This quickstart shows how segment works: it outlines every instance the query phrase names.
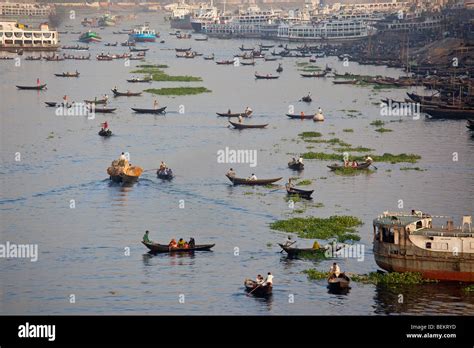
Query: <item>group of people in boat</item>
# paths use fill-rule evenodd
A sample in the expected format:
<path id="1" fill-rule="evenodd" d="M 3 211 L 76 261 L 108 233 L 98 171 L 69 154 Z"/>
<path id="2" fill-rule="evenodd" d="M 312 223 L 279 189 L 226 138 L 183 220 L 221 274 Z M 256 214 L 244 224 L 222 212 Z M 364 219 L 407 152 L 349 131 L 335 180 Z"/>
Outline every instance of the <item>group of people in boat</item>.
<path id="1" fill-rule="evenodd" d="M 359 164 L 356 160 L 352 161 L 351 161 L 347 158 L 348 159 L 344 159 L 344 167 L 347 168 L 356 168 L 360 165 Z M 368 154 L 364 159 L 364 163 L 372 163 L 373 161 L 373 160 Z"/>
<path id="2" fill-rule="evenodd" d="M 265 278 L 260 274 L 257 275 L 255 282 L 260 286 L 273 286 L 273 275 L 270 273 L 272 272 L 268 272 L 266 277 Z"/>
<path id="3" fill-rule="evenodd" d="M 172 249 L 191 249 L 195 247 L 195 242 L 194 238 L 191 237 L 189 241 L 186 241 L 182 238 L 179 239 L 177 243 L 173 237 L 168 245 L 169 248 Z"/>
<path id="4" fill-rule="evenodd" d="M 231 178 L 235 178 L 236 174 L 232 167 L 226 174 L 226 175 Z M 249 180 L 254 181 L 259 179 L 257 177 L 253 172 L 250 177 L 247 178 L 247 180 Z"/>
<path id="5" fill-rule="evenodd" d="M 302 156 L 299 156 L 299 157 L 297 160 L 294 156 L 292 159 L 291 164 L 303 164 L 303 160 Z"/>

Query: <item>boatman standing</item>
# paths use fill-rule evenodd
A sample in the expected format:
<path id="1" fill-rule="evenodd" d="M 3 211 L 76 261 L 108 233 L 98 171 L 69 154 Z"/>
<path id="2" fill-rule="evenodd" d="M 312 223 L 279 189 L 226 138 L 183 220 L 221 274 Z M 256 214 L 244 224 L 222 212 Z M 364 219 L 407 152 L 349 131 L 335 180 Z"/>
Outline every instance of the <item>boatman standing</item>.
<path id="1" fill-rule="evenodd" d="M 230 168 L 226 175 L 229 177 L 233 177 L 231 178 L 235 177 L 236 174 L 234 170 L 232 169 L 234 168 Z"/>
<path id="2" fill-rule="evenodd" d="M 366 155 L 365 160 L 366 163 L 370 163 L 368 162 L 372 163 L 373 161 L 373 159 L 368 155 Z"/>
<path id="3" fill-rule="evenodd" d="M 158 103 L 158 102 L 155 98 L 153 106 L 155 110 L 156 109 L 157 109 L 159 104 Z"/>
<path id="4" fill-rule="evenodd" d="M 296 241 L 292 241 L 292 238 L 289 234 L 287 238 L 287 239 L 284 244 L 285 247 L 289 247 L 290 246 L 296 244 Z"/>
<path id="5" fill-rule="evenodd" d="M 238 119 L 239 123 L 242 123 L 243 119 L 241 114 L 239 114 Z"/>
<path id="6" fill-rule="evenodd" d="M 126 160 L 126 157 L 124 152 L 122 152 L 119 158 L 119 161 Z"/>

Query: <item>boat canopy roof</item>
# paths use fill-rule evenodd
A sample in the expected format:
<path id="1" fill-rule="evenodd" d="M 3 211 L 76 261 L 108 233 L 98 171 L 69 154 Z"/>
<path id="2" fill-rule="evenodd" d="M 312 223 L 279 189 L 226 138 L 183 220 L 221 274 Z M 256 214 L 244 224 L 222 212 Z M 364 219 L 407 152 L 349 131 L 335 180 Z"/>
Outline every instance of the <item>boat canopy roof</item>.
<path id="1" fill-rule="evenodd" d="M 406 226 L 414 223 L 418 221 L 423 219 L 422 217 L 413 215 L 390 215 L 386 216 L 380 216 L 377 218 L 373 220 L 373 224 L 376 225 L 387 225 L 394 226 L 392 225 L 402 226 Z"/>

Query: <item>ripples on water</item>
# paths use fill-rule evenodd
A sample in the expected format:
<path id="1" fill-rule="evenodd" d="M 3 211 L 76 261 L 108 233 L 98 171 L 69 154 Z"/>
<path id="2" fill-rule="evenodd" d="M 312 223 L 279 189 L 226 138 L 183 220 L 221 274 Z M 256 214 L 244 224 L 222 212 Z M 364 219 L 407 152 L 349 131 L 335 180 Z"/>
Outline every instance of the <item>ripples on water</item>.
<path id="1" fill-rule="evenodd" d="M 160 103 L 175 111 L 184 104 L 185 114 L 170 112 L 165 116 L 137 116 L 128 107 L 152 105 L 154 97 L 146 94 L 139 98 L 112 98 L 111 105 L 119 107 L 115 115 L 100 115 L 94 120 L 53 116 L 53 109 L 44 107 L 44 101 L 59 100 L 67 92 L 71 100 L 80 100 L 108 93 L 116 85 L 119 90 L 149 88 L 126 84 L 131 71 L 120 62 L 79 61 L 72 66 L 70 62 L 23 62 L 22 69 L 14 68 L 5 60 L 0 66 L 3 82 L 0 88 L 1 96 L 15 103 L 1 103 L 1 186 L 0 209 L 2 241 L 38 243 L 40 254 L 36 264 L 25 260 L 1 260 L 2 288 L 1 312 L 9 314 L 141 314 L 331 315 L 468 314 L 474 313 L 474 299 L 457 284 L 431 284 L 392 290 L 377 286 L 354 283 L 348 295 L 329 294 L 324 281 L 309 281 L 301 271 L 311 267 L 328 270 L 331 261 L 312 262 L 286 259 L 276 244 L 287 236 L 269 229 L 269 222 L 290 216 L 283 189 L 232 187 L 224 174 L 231 165 L 244 177 L 254 172 L 260 177 L 295 176 L 285 165 L 292 154 L 307 151 L 305 144 L 293 141 L 301 131 L 316 130 L 328 137 L 338 137 L 353 145 L 375 148 L 377 153 L 417 153 L 423 157 L 418 165 L 425 172 L 399 171 L 400 165 L 377 163 L 378 170 L 369 176 L 341 177 L 327 171 L 326 162 L 308 161 L 301 177 L 313 179 L 314 201 L 325 203 L 323 208 L 307 208 L 305 215 L 324 216 L 343 214 L 359 216 L 366 223 L 359 230 L 366 252 L 364 261 L 341 260 L 342 267 L 349 272 L 365 273 L 377 270 L 371 250 L 371 220 L 384 210 L 396 210 L 398 202 L 402 198 L 407 211 L 413 207 L 436 214 L 453 215 L 456 222 L 465 214 L 472 214 L 474 190 L 473 141 L 461 121 L 406 120 L 386 123 L 393 133 L 377 134 L 368 123 L 380 117 L 378 103 L 382 97 L 404 99 L 405 89 L 374 91 L 367 87 L 334 86 L 330 79 L 300 79 L 293 59 L 284 59 L 281 79 L 274 81 L 254 81 L 253 72 L 273 72 L 278 62 L 257 62 L 256 68 L 220 66 L 198 58 L 184 61 L 174 59 L 174 48 L 189 44 L 168 36 L 166 24 L 150 22 L 164 34 L 166 45 L 152 44 L 146 62 L 169 64 L 169 74 L 202 76 L 204 81 L 188 85 L 207 86 L 213 93 L 179 98 L 159 97 Z M 123 150 L 131 153 L 131 162 L 152 170 L 164 159 L 173 169 L 177 176 L 170 182 L 159 180 L 153 170 L 145 172 L 138 183 L 130 187 L 113 184 L 107 179 L 106 168 Z M 139 241 L 147 228 L 152 239 L 164 243 L 175 237 L 195 237 L 197 243 L 216 243 L 214 251 L 185 255 L 149 255 Z M 267 130 L 234 131 L 227 127 L 227 120 L 215 117 L 215 111 L 243 109 L 248 104 L 255 110 L 254 123 L 270 122 Z M 268 299 L 249 298 L 244 291 L 243 280 L 269 270 L 275 275 L 274 294 Z M 227 146 L 232 149 L 258 149 L 258 166 L 218 164 L 216 160 L 217 151 Z M 205 54 L 216 53 L 216 59 L 229 59 L 242 43 L 238 40 L 211 40 L 207 42 L 191 42 L 192 48 Z M 326 122 L 318 124 L 286 119 L 289 104 L 308 113 L 321 106 L 326 114 Z M 399 70 L 353 64 L 347 70 L 355 73 L 399 76 Z M 48 83 L 48 90 L 40 93 L 15 90 L 14 85 L 34 83 L 36 76 Z M 107 140 L 97 136 L 98 124 L 107 119 L 115 135 Z M 75 80 L 54 78 L 53 73 L 77 68 L 82 76 Z M 342 73 L 344 69 L 334 57 L 319 59 L 319 65 L 329 64 Z M 91 55 L 100 51 L 121 52 L 125 49 L 92 45 Z M 310 106 L 297 102 L 310 90 L 315 100 Z M 118 40 L 110 28 L 101 32 L 105 42 Z M 347 110 L 358 109 L 357 118 L 347 117 Z M 152 86 L 176 86 L 180 84 L 154 82 Z M 15 152 L 21 152 L 22 162 L 14 162 Z M 76 294 L 76 304 L 69 304 L 69 294 Z M 404 294 L 404 304 L 397 303 L 399 292 Z M 453 151 L 458 153 L 459 162 L 452 162 Z M 354 133 L 342 133 L 343 128 L 354 128 Z M 179 294 L 185 295 L 185 304 L 179 303 Z M 62 45 L 76 38 L 67 36 Z M 300 246 L 312 244 L 301 240 Z M 75 209 L 69 207 L 73 198 Z"/>

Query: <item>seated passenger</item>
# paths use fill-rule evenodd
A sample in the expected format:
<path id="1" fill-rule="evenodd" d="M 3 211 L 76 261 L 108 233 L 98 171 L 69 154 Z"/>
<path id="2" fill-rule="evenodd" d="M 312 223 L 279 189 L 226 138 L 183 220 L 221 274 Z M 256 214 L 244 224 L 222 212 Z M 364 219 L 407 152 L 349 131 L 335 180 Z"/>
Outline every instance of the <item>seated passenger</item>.
<path id="1" fill-rule="evenodd" d="M 168 246 L 172 249 L 177 248 L 177 244 L 175 239 L 173 238 L 170 242 Z"/>
<path id="2" fill-rule="evenodd" d="M 177 244 L 178 248 L 183 248 L 185 244 L 185 242 L 183 238 L 180 238 Z"/>

